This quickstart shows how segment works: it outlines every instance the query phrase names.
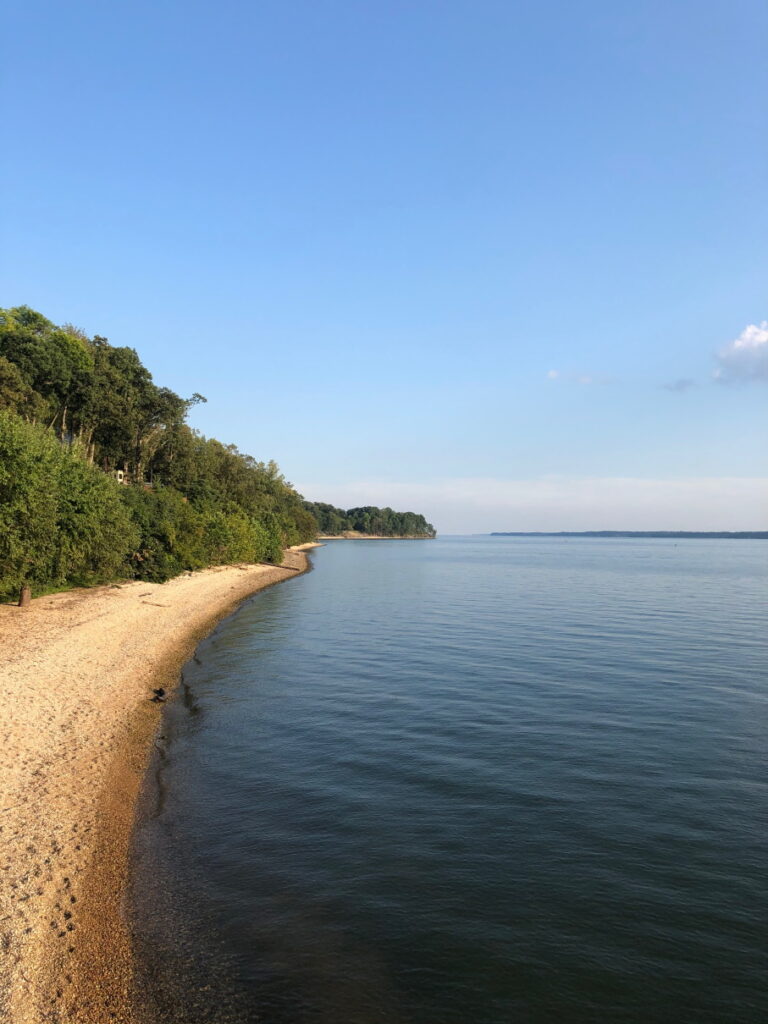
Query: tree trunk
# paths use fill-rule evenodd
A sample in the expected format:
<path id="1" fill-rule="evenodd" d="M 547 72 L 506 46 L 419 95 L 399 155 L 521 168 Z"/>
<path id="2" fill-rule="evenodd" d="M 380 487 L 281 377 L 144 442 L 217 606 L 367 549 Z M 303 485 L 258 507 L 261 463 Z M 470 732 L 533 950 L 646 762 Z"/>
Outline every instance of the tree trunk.
<path id="1" fill-rule="evenodd" d="M 85 446 L 88 460 L 92 465 L 95 460 L 95 445 L 92 441 L 94 431 L 94 427 L 92 426 L 88 428 L 85 434 Z"/>
<path id="2" fill-rule="evenodd" d="M 28 586 L 22 586 L 18 603 L 18 607 L 28 607 L 31 602 L 31 588 Z"/>

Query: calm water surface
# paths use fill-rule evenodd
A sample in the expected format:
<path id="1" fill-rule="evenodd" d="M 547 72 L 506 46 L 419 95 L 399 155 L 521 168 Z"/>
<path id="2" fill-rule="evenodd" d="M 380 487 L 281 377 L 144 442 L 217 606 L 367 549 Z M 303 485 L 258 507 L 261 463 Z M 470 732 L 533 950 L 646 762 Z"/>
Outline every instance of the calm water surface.
<path id="1" fill-rule="evenodd" d="M 335 542 L 314 553 L 315 571 L 257 595 L 201 646 L 166 717 L 136 836 L 132 911 L 140 957 L 140 985 L 154 1018 L 181 1024 L 385 1024 L 505 1024 L 509 1022 L 766 1022 L 768 1018 L 768 668 L 765 646 L 768 542 L 443 537 L 433 542 Z"/>

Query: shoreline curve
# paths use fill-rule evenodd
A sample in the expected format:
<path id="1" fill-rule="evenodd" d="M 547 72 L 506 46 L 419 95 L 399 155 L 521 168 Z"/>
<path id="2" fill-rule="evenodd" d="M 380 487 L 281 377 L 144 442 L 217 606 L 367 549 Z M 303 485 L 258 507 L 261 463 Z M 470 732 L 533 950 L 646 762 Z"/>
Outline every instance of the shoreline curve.
<path id="1" fill-rule="evenodd" d="M 38 597 L 25 609 L 0 605 L 0 701 L 3 707 L 0 756 L 0 1020 L 9 1024 L 106 1024 L 139 1024 L 133 1001 L 132 944 L 123 905 L 129 866 L 129 846 L 138 796 L 160 721 L 159 706 L 151 701 L 152 687 L 174 688 L 184 664 L 213 627 L 256 592 L 305 572 L 310 565 L 304 551 L 320 545 L 311 543 L 286 550 L 282 566 L 252 565 L 222 566 L 183 575 L 162 584 L 130 582 Z"/>

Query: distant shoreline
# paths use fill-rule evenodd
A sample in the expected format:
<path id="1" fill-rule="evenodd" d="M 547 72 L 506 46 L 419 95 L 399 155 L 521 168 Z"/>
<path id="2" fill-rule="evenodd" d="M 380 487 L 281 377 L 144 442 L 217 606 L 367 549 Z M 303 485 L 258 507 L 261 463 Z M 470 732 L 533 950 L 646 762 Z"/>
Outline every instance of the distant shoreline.
<path id="1" fill-rule="evenodd" d="M 768 540 L 768 531 L 741 531 L 737 532 L 717 531 L 705 532 L 691 531 L 588 531 L 572 532 L 566 531 L 550 532 L 498 531 L 488 534 L 492 536 L 542 537 L 576 537 L 599 538 L 642 538 L 673 539 L 747 539 Z"/>

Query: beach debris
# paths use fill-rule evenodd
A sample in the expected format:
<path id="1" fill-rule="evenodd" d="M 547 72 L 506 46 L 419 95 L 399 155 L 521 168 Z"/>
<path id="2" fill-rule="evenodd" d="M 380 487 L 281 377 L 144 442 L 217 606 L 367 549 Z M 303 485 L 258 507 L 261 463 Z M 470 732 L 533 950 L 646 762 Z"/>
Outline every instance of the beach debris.
<path id="1" fill-rule="evenodd" d="M 166 696 L 166 692 L 164 688 L 160 687 L 153 689 L 153 696 L 150 698 L 151 702 L 160 703 L 165 702 Z"/>

